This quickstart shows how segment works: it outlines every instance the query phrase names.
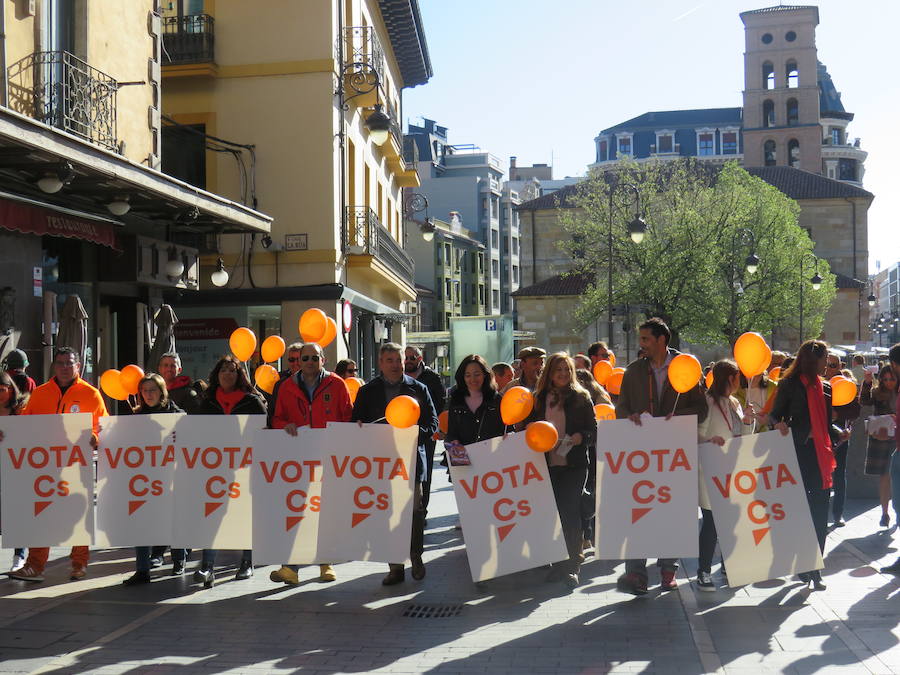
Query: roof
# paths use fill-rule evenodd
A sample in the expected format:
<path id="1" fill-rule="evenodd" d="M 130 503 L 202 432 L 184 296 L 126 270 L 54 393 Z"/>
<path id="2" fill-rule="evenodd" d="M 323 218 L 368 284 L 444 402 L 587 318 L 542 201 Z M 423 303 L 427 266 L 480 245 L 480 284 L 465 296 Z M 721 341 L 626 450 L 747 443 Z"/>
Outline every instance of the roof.
<path id="1" fill-rule="evenodd" d="M 866 283 L 862 281 L 840 273 L 834 272 L 836 279 L 836 287 L 839 289 L 851 289 L 856 290 L 865 287 Z"/>
<path id="2" fill-rule="evenodd" d="M 514 207 L 516 211 L 531 210 L 537 210 L 557 208 L 574 208 L 575 204 L 570 199 L 576 195 L 581 183 L 568 185 L 558 190 L 544 194 L 540 197 L 522 203 Z"/>
<path id="3" fill-rule="evenodd" d="M 818 7 L 809 5 L 781 5 L 777 6 L 774 6 L 741 12 L 739 16 L 758 15 L 781 12 L 803 10 L 816 10 L 818 20 Z"/>
<path id="4" fill-rule="evenodd" d="M 839 119 L 853 120 L 854 114 L 846 112 L 841 100 L 841 94 L 837 91 L 832 79 L 825 65 L 821 62 L 817 62 L 817 80 L 819 89 L 820 111 L 820 117 L 829 117 Z"/>
<path id="5" fill-rule="evenodd" d="M 404 87 L 413 87 L 425 83 L 433 76 L 433 72 L 421 17 L 418 0 L 379 0 L 379 6 L 400 71 Z"/>
<path id="6" fill-rule="evenodd" d="M 875 199 L 873 194 L 861 188 L 848 183 L 828 178 L 818 174 L 788 166 L 774 166 L 772 167 L 750 167 L 745 169 L 752 175 L 758 177 L 775 187 L 790 198 L 797 200 L 840 198 L 852 198 Z"/>
<path id="7" fill-rule="evenodd" d="M 572 296 L 584 294 L 594 280 L 594 275 L 582 273 L 567 273 L 557 275 L 526 287 L 521 288 L 511 293 L 511 297 L 563 296 Z"/>
<path id="8" fill-rule="evenodd" d="M 648 112 L 616 125 L 602 130 L 601 135 L 613 132 L 622 129 L 633 131 L 644 129 L 654 130 L 677 127 L 694 127 L 708 125 L 731 125 L 740 126 L 742 122 L 742 107 L 730 107 L 728 108 L 717 108 L 659 111 Z"/>

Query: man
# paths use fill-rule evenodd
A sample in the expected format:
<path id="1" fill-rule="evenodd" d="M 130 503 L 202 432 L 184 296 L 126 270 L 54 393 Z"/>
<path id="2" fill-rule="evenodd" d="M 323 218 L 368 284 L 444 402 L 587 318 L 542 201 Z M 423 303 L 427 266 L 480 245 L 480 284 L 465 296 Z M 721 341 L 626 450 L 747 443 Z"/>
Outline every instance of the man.
<path id="1" fill-rule="evenodd" d="M 583 354 L 578 353 L 573 358 L 576 369 L 582 369 L 586 370 L 591 371 L 592 367 L 592 363 L 588 357 Z"/>
<path id="2" fill-rule="evenodd" d="M 499 362 L 492 365 L 492 371 L 494 375 L 496 387 L 498 391 L 502 391 L 514 377 L 514 372 L 512 367 L 510 364 L 503 362 Z"/>
<path id="3" fill-rule="evenodd" d="M 425 577 L 426 572 L 422 557 L 424 546 L 424 511 L 422 505 L 422 483 L 425 477 L 426 460 L 425 451 L 427 439 L 431 438 L 438 429 L 437 413 L 427 387 L 422 383 L 405 374 L 401 354 L 401 347 L 395 343 L 384 343 L 379 350 L 379 368 L 382 373 L 360 388 L 353 409 L 352 420 L 360 423 L 385 422 L 384 417 L 387 404 L 394 398 L 401 395 L 411 396 L 418 401 L 420 408 L 418 443 L 416 462 L 416 482 L 413 497 L 413 515 L 410 550 L 411 572 L 414 579 L 420 580 Z M 403 582 L 405 578 L 404 565 L 391 563 L 387 574 L 382 581 L 382 585 L 393 585 Z"/>
<path id="4" fill-rule="evenodd" d="M 352 410 L 349 394 L 342 378 L 325 370 L 326 357 L 318 343 L 308 343 L 301 346 L 297 353 L 299 357 L 299 370 L 284 380 L 278 390 L 271 426 L 276 429 L 283 428 L 290 436 L 297 436 L 298 427 L 324 428 L 327 422 L 350 422 Z M 272 581 L 295 585 L 299 583 L 297 572 L 300 566 L 286 564 L 269 575 Z M 320 582 L 331 582 L 337 579 L 331 564 L 320 564 Z"/>
<path id="5" fill-rule="evenodd" d="M 200 396 L 191 378 L 182 374 L 182 363 L 179 355 L 173 351 L 162 355 L 157 365 L 157 371 L 165 381 L 169 397 L 172 402 L 188 414 L 196 414 L 199 408 Z"/>
<path id="6" fill-rule="evenodd" d="M 25 371 L 29 364 L 27 357 L 24 351 L 18 349 L 14 349 L 6 356 L 5 363 L 6 372 L 14 381 L 21 394 L 25 395 L 33 392 L 36 387 L 36 383 Z"/>
<path id="7" fill-rule="evenodd" d="M 513 378 L 515 379 L 521 377 L 521 368 L 522 364 L 520 359 L 516 358 L 510 364 L 513 370 Z"/>
<path id="8" fill-rule="evenodd" d="M 895 432 L 896 446 L 897 448 L 891 457 L 890 470 L 892 490 L 892 501 L 898 523 L 900 523 L 900 425 L 898 425 Z M 889 362 L 896 378 L 900 379 L 900 343 L 892 346 L 889 351 Z M 881 567 L 881 571 L 887 573 L 900 574 L 900 557 L 891 566 Z M 900 420 L 900 397 L 898 397 L 895 419 Z"/>
<path id="9" fill-rule="evenodd" d="M 86 413 L 92 413 L 93 432 L 90 445 L 96 450 L 99 418 L 108 415 L 102 396 L 98 390 L 80 378 L 80 362 L 78 353 L 68 346 L 56 349 L 52 366 L 54 375 L 48 382 L 35 389 L 22 413 L 24 415 Z M 36 582 L 44 581 L 43 573 L 49 556 L 49 547 L 31 547 L 24 566 L 18 570 L 9 574 L 11 578 Z M 71 563 L 70 580 L 79 580 L 86 576 L 89 553 L 89 546 L 73 546 L 70 555 Z"/>
<path id="10" fill-rule="evenodd" d="M 843 527 L 845 524 L 842 518 L 847 486 L 846 467 L 849 439 L 836 443 L 833 448 L 836 465 L 832 475 L 834 496 L 831 506 L 834 527 Z M 833 406 L 834 423 L 842 429 L 851 429 L 853 424 L 860 415 L 861 408 L 857 398 L 844 406 Z M 834 377 L 841 374 L 844 364 L 838 355 L 829 350 L 826 358 L 825 379 L 829 380 Z"/>
<path id="11" fill-rule="evenodd" d="M 658 318 L 652 318 L 639 325 L 639 344 L 645 356 L 628 365 L 624 374 L 616 410 L 617 418 L 629 418 L 635 425 L 641 426 L 640 414 L 648 413 L 654 417 L 670 418 L 674 415 L 697 415 L 698 424 L 705 419 L 708 411 L 707 401 L 698 384 L 686 393 L 678 395 L 668 380 L 668 368 L 671 360 L 680 353 L 668 346 L 672 334 L 664 321 Z M 626 560 L 625 573 L 617 581 L 617 589 L 636 595 L 647 594 L 647 574 L 646 559 Z M 658 559 L 657 564 L 661 570 L 661 590 L 673 590 L 677 587 L 675 576 L 677 569 L 677 559 Z"/>
<path id="12" fill-rule="evenodd" d="M 865 375 L 865 357 L 860 354 L 855 354 L 852 358 L 852 362 L 851 371 L 858 382 L 863 382 Z"/>
<path id="13" fill-rule="evenodd" d="M 601 360 L 609 361 L 610 359 L 608 345 L 602 341 L 598 341 L 591 344 L 588 349 L 588 358 L 590 359 L 591 367 Z"/>
<path id="14" fill-rule="evenodd" d="M 421 350 L 414 346 L 407 346 L 405 350 L 404 367 L 405 374 L 419 381 L 427 387 L 436 411 L 440 413 L 444 410 L 446 401 L 446 391 L 440 376 L 435 371 L 424 364 Z M 429 437 L 426 443 L 426 469 L 425 480 L 422 486 L 422 507 L 427 518 L 427 508 L 429 503 L 436 442 L 434 438 Z"/>
<path id="15" fill-rule="evenodd" d="M 521 349 L 518 355 L 518 359 L 521 365 L 521 374 L 516 378 L 510 381 L 500 393 L 504 393 L 511 388 L 515 386 L 522 386 L 533 392 L 536 387 L 538 379 L 543 368 L 546 354 L 545 350 L 539 347 L 532 346 Z"/>
<path id="16" fill-rule="evenodd" d="M 301 368 L 301 357 L 300 353 L 304 343 L 294 342 L 289 345 L 286 350 L 288 367 L 279 372 L 279 381 L 274 385 L 272 394 L 263 393 L 267 406 L 267 426 L 272 429 L 274 415 L 278 393 L 281 386 L 286 380 L 300 372 Z"/>

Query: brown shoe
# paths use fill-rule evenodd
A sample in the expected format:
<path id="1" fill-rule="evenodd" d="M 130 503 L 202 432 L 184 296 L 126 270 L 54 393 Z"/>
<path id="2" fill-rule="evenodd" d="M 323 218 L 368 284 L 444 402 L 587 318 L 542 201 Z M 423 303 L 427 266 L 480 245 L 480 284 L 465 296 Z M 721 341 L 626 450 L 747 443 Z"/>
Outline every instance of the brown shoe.
<path id="1" fill-rule="evenodd" d="M 73 564 L 72 568 L 70 572 L 70 580 L 74 581 L 79 580 L 85 577 L 87 573 L 85 566 L 81 565 Z"/>
<path id="2" fill-rule="evenodd" d="M 397 564 L 390 564 L 390 570 L 386 576 L 382 580 L 382 585 L 389 586 L 395 585 L 405 581 L 405 577 L 404 566 Z"/>
<path id="3" fill-rule="evenodd" d="M 331 565 L 329 564 L 320 564 L 320 571 L 319 582 L 332 582 L 336 580 L 336 575 Z"/>
<path id="4" fill-rule="evenodd" d="M 411 575 L 414 580 L 421 580 L 425 578 L 426 574 L 426 569 L 421 556 L 414 556 L 411 561 Z"/>

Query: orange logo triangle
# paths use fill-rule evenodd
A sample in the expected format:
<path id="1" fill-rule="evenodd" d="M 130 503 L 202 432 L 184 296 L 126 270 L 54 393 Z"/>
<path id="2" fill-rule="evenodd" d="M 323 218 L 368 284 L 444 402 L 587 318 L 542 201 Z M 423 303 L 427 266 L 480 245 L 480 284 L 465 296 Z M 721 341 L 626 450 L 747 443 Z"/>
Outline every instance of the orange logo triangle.
<path id="1" fill-rule="evenodd" d="M 511 530 L 515 527 L 516 523 L 509 524 L 498 527 L 498 537 L 501 542 L 507 537 Z"/>
<path id="2" fill-rule="evenodd" d="M 632 523 L 636 522 L 652 510 L 652 508 L 632 508 Z"/>
<path id="3" fill-rule="evenodd" d="M 753 530 L 753 534 L 754 540 L 756 545 L 759 545 L 760 542 L 770 530 L 771 528 L 765 527 L 767 528 L 761 528 Z"/>
<path id="4" fill-rule="evenodd" d="M 351 529 L 357 525 L 364 520 L 372 514 L 359 512 L 352 514 L 352 520 Z"/>
<path id="5" fill-rule="evenodd" d="M 208 517 L 212 513 L 222 506 L 223 506 L 224 502 L 207 502 L 205 505 L 205 516 Z"/>
<path id="6" fill-rule="evenodd" d="M 38 515 L 49 506 L 54 502 L 51 501 L 34 501 L 34 516 Z"/>
<path id="7" fill-rule="evenodd" d="M 146 500 L 135 500 L 133 501 L 129 501 L 128 513 L 131 515 L 144 504 L 146 503 Z"/>
<path id="8" fill-rule="evenodd" d="M 286 531 L 288 531 L 295 527 L 299 522 L 303 520 L 304 516 L 300 516 L 298 517 L 294 516 L 286 517 Z"/>

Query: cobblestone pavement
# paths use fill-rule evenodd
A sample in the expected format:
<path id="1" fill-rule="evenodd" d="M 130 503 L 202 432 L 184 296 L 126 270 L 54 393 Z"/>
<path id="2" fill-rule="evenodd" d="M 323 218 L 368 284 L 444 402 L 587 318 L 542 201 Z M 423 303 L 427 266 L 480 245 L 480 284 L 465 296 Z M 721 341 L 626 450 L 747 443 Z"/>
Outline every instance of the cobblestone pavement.
<path id="1" fill-rule="evenodd" d="M 900 673 L 900 579 L 876 571 L 897 558 L 897 532 L 878 527 L 879 509 L 871 502 L 849 502 L 848 525 L 829 534 L 824 593 L 810 593 L 793 579 L 781 579 L 737 589 L 720 588 L 716 593 L 697 593 L 685 574 L 694 575 L 696 561 L 684 560 L 677 592 L 634 598 L 615 591 L 615 579 L 622 565 L 590 559 L 583 568 L 582 585 L 573 592 L 544 581 L 544 571 L 534 570 L 476 585 L 470 579 L 451 487 L 436 475 L 426 538 L 427 579 L 386 588 L 379 585 L 387 566 L 368 562 L 337 565 L 338 582 L 319 584 L 317 567 L 301 568 L 302 585 L 291 588 L 269 582 L 271 567 L 259 568 L 252 580 L 234 581 L 233 564 L 220 572 L 220 582 L 211 590 L 199 589 L 188 576 L 172 578 L 168 561 L 151 584 L 129 589 L 120 585 L 133 569 L 130 549 L 94 551 L 87 579 L 69 583 L 67 551 L 56 548 L 43 585 L 0 579 L 0 672 L 73 673 L 596 673 L 813 672 Z M 9 564 L 11 550 L 2 549 L 2 565 Z M 236 563 L 236 554 L 221 561 Z M 651 585 L 659 580 L 651 570 Z"/>

